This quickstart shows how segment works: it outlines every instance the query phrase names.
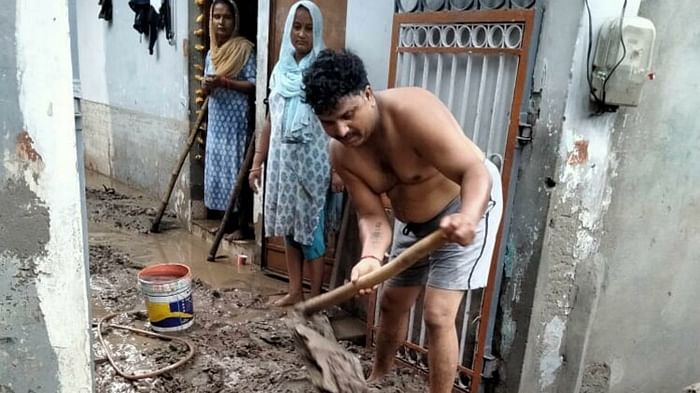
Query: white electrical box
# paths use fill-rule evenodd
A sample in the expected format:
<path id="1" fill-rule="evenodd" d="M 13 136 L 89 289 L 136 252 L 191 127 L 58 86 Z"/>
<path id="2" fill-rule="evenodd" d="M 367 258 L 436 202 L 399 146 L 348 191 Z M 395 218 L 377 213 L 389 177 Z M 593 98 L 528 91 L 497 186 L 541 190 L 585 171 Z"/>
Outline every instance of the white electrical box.
<path id="1" fill-rule="evenodd" d="M 653 79 L 654 75 L 651 69 L 656 32 L 653 23 L 645 18 L 633 16 L 622 18 L 622 28 L 620 28 L 620 18 L 609 21 L 602 26 L 598 38 L 593 66 L 592 79 L 593 91 L 599 100 L 604 100 L 605 104 L 616 106 L 637 106 L 640 99 L 642 87 L 646 81 Z M 624 41 L 625 49 L 621 43 L 620 32 Z"/>

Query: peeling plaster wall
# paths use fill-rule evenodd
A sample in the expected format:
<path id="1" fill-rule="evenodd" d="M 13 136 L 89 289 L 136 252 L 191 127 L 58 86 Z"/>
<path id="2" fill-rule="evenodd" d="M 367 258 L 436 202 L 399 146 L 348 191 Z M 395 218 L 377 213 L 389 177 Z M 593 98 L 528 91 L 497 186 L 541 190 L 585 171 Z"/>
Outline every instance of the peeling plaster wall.
<path id="1" fill-rule="evenodd" d="M 700 351 L 700 316 L 697 312 L 697 290 L 700 277 L 700 186 L 700 124 L 697 119 L 700 83 L 697 71 L 700 66 L 700 5 L 695 0 L 680 0 L 672 4 L 647 0 L 640 6 L 639 15 L 651 19 L 658 29 L 654 66 L 657 78 L 645 87 L 640 107 L 622 110 L 614 122 L 609 155 L 616 165 L 609 171 L 613 176 L 605 181 L 610 194 L 603 199 L 608 210 L 602 220 L 604 232 L 594 238 L 598 246 L 593 268 L 583 272 L 597 278 L 593 280 L 600 286 L 595 312 L 588 324 L 585 356 L 580 365 L 583 381 L 595 382 L 602 388 L 584 390 L 580 392 L 681 392 L 683 387 L 700 381 L 700 362 L 697 356 Z"/>
<path id="2" fill-rule="evenodd" d="M 0 9 L 0 47 L 5 49 L 0 61 L 0 119 L 0 201 L 0 347 L 0 392 L 93 392 L 91 357 L 86 256 L 84 250 L 84 222 L 81 215 L 81 193 L 73 110 L 68 9 L 66 1 L 40 2 L 25 0 L 11 1 Z"/>
<path id="3" fill-rule="evenodd" d="M 111 23 L 98 18 L 99 6 L 96 0 L 71 0 L 77 4 L 77 36 L 79 59 L 85 152 L 85 164 L 88 168 L 122 181 L 155 197 L 164 195 L 173 169 L 189 132 L 188 56 L 186 42 L 188 35 L 188 2 L 172 1 L 174 40 L 172 44 L 165 38 L 165 31 L 160 32 L 152 56 L 148 52 L 148 40 L 133 29 L 134 13 L 126 1 L 113 1 L 113 19 Z M 190 215 L 189 163 L 185 163 L 171 200 L 171 206 L 181 219 L 188 220 Z M 152 1 L 157 11 L 161 2 Z"/>
<path id="4" fill-rule="evenodd" d="M 553 128 L 558 128 L 556 150 L 550 153 L 556 157 L 555 173 L 548 185 L 551 198 L 544 235 L 536 287 L 520 384 L 520 392 L 545 392 L 574 391 L 581 382 L 581 371 L 591 324 L 594 319 L 605 262 L 598 251 L 601 239 L 604 234 L 603 221 L 611 196 L 610 178 L 614 177 L 617 160 L 611 148 L 615 130 L 614 125 L 617 114 L 611 113 L 593 116 L 594 109 L 589 102 L 586 75 L 586 57 L 588 34 L 588 18 L 583 7 L 569 7 L 562 8 L 562 13 L 577 16 L 577 33 L 574 41 L 566 43 L 574 48 L 572 60 L 563 59 L 570 66 L 564 113 L 560 121 L 554 121 Z M 593 19 L 594 43 L 600 25 L 609 19 L 620 16 L 623 1 L 590 0 Z M 627 9 L 627 15 L 635 15 L 640 3 L 630 0 Z M 540 106 L 540 118 L 548 118 L 551 108 L 546 102 Z M 543 38 L 541 47 L 560 38 L 555 36 Z"/>
<path id="5" fill-rule="evenodd" d="M 593 116 L 585 75 L 588 17 L 579 5 L 549 3 L 550 8 L 562 7 L 555 18 L 576 18 L 577 38 L 567 43 L 568 35 L 552 35 L 552 28 L 563 26 L 552 18 L 551 8 L 545 15 L 536 80 L 548 74 L 542 64 L 552 64 L 557 52 L 543 48 L 559 44 L 576 48 L 570 61 L 563 57 L 558 60 L 570 65 L 562 118 L 559 104 L 551 100 L 548 81 L 543 82 L 535 146 L 544 127 L 551 128 L 550 152 L 540 150 L 539 159 L 547 163 L 546 153 L 556 158 L 551 179 L 545 187 L 550 198 L 526 342 L 512 344 L 520 337 L 512 325 L 520 326 L 512 313 L 503 312 L 501 347 L 506 353 L 508 375 L 520 374 L 519 392 L 675 392 L 700 378 L 700 362 L 695 360 L 700 344 L 696 326 L 700 319 L 694 311 L 694 289 L 700 276 L 697 220 L 700 216 L 697 165 L 700 143 L 697 123 L 693 116 L 700 104 L 697 98 L 700 30 L 695 22 L 700 15 L 700 7 L 692 0 L 672 5 L 650 1 L 628 1 L 627 15 L 641 14 L 655 22 L 658 33 L 654 67 L 659 77 L 645 87 L 641 106 Z M 595 34 L 604 21 L 619 16 L 623 1 L 590 0 Z M 517 310 L 515 299 L 524 280 L 517 280 L 519 253 L 513 259 L 514 268 L 502 302 L 503 310 Z M 508 243 L 516 248 L 530 237 L 534 239 L 542 233 L 525 226 Z M 520 372 L 514 353 L 524 346 L 525 352 Z M 509 379 L 507 391 L 517 391 Z M 524 226 L 524 214 L 515 212 Z M 518 193 L 534 187 L 519 187 Z M 529 168 L 525 162 L 521 174 Z"/>
<path id="6" fill-rule="evenodd" d="M 503 366 L 499 371 L 498 392 L 513 392 L 518 390 L 523 370 L 530 326 L 530 317 L 533 312 L 534 295 L 550 200 L 554 191 L 559 148 L 571 76 L 571 64 L 575 49 L 574 43 L 578 39 L 583 2 L 567 2 L 553 0 L 537 2 L 543 13 L 538 52 L 530 55 L 536 57 L 530 106 L 537 117 L 533 132 L 533 142 L 515 151 L 517 165 L 512 175 L 515 180 L 512 216 L 505 250 L 503 280 L 500 297 L 494 346 L 494 353 L 503 359 Z"/>

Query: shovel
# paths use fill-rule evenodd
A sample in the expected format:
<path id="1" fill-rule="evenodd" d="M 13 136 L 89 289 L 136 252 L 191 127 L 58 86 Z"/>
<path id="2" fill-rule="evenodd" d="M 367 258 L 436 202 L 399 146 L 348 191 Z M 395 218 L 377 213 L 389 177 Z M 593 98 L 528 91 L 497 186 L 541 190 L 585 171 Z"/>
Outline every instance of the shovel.
<path id="1" fill-rule="evenodd" d="M 315 314 L 318 312 L 353 298 L 360 290 L 374 287 L 405 270 L 437 248 L 444 244 L 445 240 L 440 230 L 436 230 L 406 249 L 398 256 L 378 269 L 361 277 L 357 281 L 347 283 L 330 291 L 296 305 L 289 318 L 289 323 L 297 348 L 303 356 L 311 381 L 320 392 L 337 393 L 354 393 L 367 392 L 368 389 L 359 360 L 337 343 L 327 317 Z"/>

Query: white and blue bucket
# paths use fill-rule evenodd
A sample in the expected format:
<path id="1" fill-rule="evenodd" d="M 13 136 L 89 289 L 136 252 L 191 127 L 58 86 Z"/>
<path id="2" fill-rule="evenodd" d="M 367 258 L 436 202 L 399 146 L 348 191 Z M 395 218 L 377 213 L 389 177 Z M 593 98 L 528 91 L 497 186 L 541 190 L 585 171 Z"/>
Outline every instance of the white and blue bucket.
<path id="1" fill-rule="evenodd" d="M 194 317 L 192 294 L 192 275 L 189 267 L 182 264 L 156 264 L 145 268 L 139 272 L 138 277 L 140 290 L 144 294 L 148 317 L 153 330 L 160 332 L 171 332 L 184 330 L 193 325 Z"/>

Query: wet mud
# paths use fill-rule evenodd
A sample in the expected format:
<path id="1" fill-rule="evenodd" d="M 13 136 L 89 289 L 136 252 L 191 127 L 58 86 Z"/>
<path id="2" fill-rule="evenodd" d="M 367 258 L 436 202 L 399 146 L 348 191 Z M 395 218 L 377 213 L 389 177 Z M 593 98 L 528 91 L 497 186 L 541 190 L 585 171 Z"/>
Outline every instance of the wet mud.
<path id="1" fill-rule="evenodd" d="M 90 279 L 93 321 L 111 313 L 145 309 L 144 301 L 137 285 L 137 272 L 146 265 L 159 262 L 176 262 L 189 264 L 194 274 L 193 293 L 195 321 L 192 327 L 183 332 L 169 334 L 189 340 L 194 344 L 195 354 L 192 360 L 178 368 L 154 378 L 130 381 L 118 375 L 106 359 L 104 350 L 96 339 L 93 343 L 97 393 L 176 392 L 285 392 L 290 393 L 315 392 L 303 359 L 296 349 L 285 311 L 267 306 L 270 298 L 284 292 L 286 284 L 268 277 L 251 266 L 237 266 L 229 261 L 206 263 L 207 243 L 179 229 L 162 234 L 147 234 L 154 202 L 144 197 L 133 197 L 126 193 L 90 184 L 87 195 L 90 233 Z M 186 354 L 186 348 L 181 343 L 161 341 L 121 330 L 104 328 L 104 336 L 117 365 L 127 372 L 139 372 L 157 369 L 176 362 Z M 379 385 L 370 387 L 370 392 L 425 392 L 427 387 L 422 377 L 412 369 L 400 367 Z M 339 343 L 360 360 L 363 370 L 367 374 L 371 366 L 372 352 L 346 342 Z M 144 313 L 114 318 L 111 322 L 149 330 L 149 323 Z"/>
<path id="2" fill-rule="evenodd" d="M 110 225 L 116 228 L 131 232 L 146 234 L 150 232 L 151 224 L 157 213 L 157 204 L 139 195 L 130 196 L 119 192 L 114 188 L 103 184 L 95 187 L 87 187 L 86 192 L 88 215 L 92 222 Z M 178 225 L 174 215 L 166 210 L 161 226 L 163 230 L 177 228 Z"/>

